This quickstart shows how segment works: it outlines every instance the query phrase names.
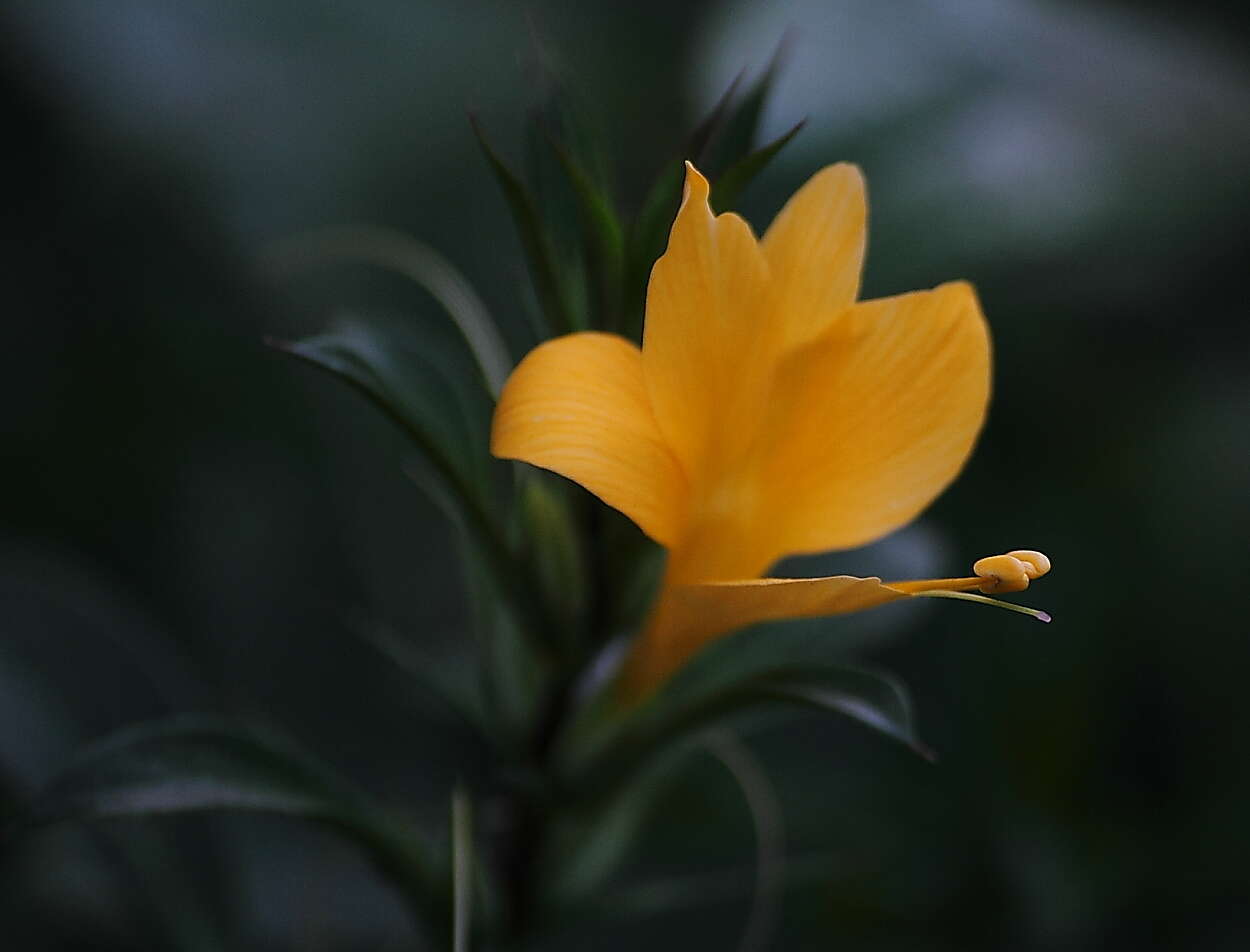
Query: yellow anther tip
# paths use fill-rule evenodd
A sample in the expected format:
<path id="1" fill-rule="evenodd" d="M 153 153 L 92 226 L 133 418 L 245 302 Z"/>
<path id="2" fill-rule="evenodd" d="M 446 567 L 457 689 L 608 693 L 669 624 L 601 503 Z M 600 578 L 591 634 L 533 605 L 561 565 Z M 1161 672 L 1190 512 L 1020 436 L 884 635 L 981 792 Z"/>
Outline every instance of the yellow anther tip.
<path id="1" fill-rule="evenodd" d="M 1051 567 L 1050 560 L 1042 553 L 1031 550 L 1015 550 L 1010 553 L 983 558 L 974 563 L 972 570 L 977 577 L 983 579 L 979 590 L 986 594 L 1015 592 L 1027 589 L 1030 581 L 1047 573 Z"/>
<path id="2" fill-rule="evenodd" d="M 1051 568 L 1051 562 L 1045 554 L 1034 550 L 1013 550 L 1006 555 L 1019 560 L 1025 564 L 1027 574 L 1032 579 L 1038 578 L 1048 573 Z"/>

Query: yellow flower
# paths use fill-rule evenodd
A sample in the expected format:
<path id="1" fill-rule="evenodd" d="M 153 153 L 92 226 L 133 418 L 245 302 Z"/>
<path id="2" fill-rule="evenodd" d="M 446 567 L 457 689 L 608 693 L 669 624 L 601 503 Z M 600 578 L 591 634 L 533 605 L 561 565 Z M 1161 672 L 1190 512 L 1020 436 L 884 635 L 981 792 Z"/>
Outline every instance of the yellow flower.
<path id="1" fill-rule="evenodd" d="M 977 562 L 974 577 L 884 584 L 879 578 L 760 579 L 781 556 L 861 546 L 910 522 L 952 481 L 968 457 L 984 420 L 990 387 L 990 352 L 987 328 L 972 286 L 959 282 L 894 297 L 857 302 L 865 240 L 866 198 L 859 169 L 843 163 L 820 170 L 792 197 L 759 241 L 739 215 L 711 213 L 707 180 L 687 162 L 685 193 L 665 252 L 650 273 L 643 348 L 609 333 L 581 332 L 541 344 L 520 363 L 503 389 L 493 423 L 492 450 L 497 456 L 525 461 L 571 478 L 632 519 L 669 552 L 664 583 L 645 630 L 633 647 L 624 672 L 625 689 L 634 697 L 653 689 L 712 638 L 757 621 L 847 613 L 923 593 L 1019 590 L 1050 567 L 1041 553 L 1019 551 Z"/>

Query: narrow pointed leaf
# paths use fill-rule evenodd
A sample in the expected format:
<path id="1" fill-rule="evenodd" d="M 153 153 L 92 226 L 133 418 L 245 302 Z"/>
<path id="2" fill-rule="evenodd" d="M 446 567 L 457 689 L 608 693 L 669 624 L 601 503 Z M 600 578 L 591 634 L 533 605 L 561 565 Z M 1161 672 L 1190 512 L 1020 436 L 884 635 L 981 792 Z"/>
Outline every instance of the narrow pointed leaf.
<path id="1" fill-rule="evenodd" d="M 755 885 L 749 912 L 740 942 L 742 948 L 758 948 L 766 945 L 777 914 L 784 877 L 785 825 L 782 808 L 776 789 L 763 766 L 747 746 L 728 730 L 713 730 L 704 733 L 704 741 L 709 751 L 725 768 L 736 784 L 751 815 L 756 842 Z"/>
<path id="2" fill-rule="evenodd" d="M 341 318 L 328 332 L 295 342 L 271 341 L 271 346 L 329 372 L 353 386 L 403 430 L 419 448 L 433 471 L 459 505 L 487 511 L 494 494 L 488 453 L 491 400 L 481 386 L 472 387 L 472 378 L 456 372 L 454 356 L 391 322 L 355 317 Z"/>
<path id="3" fill-rule="evenodd" d="M 780 46 L 768 67 L 740 102 L 735 102 L 743 74 L 736 76 L 709 113 L 693 132 L 686 144 L 687 153 L 664 166 L 648 192 L 630 230 L 627 251 L 625 336 L 640 337 L 643 305 L 648 275 L 655 261 L 663 252 L 667 236 L 680 202 L 683 179 L 684 159 L 703 160 L 709 168 L 718 171 L 739 160 L 750 150 L 763 104 L 770 90 L 782 53 Z"/>
<path id="4" fill-rule="evenodd" d="M 576 196 L 586 244 L 594 296 L 592 303 L 598 312 L 589 323 L 612 330 L 617 328 L 625 263 L 625 240 L 622 226 L 606 192 L 598 187 L 587 172 L 565 147 L 549 135 L 548 141 L 563 167 Z"/>
<path id="5" fill-rule="evenodd" d="M 576 788 L 597 791 L 618 783 L 668 746 L 684 740 L 738 712 L 767 704 L 788 704 L 836 712 L 903 743 L 926 758 L 932 756 L 915 735 L 909 700 L 903 686 L 888 676 L 859 668 L 806 662 L 778 654 L 772 664 L 726 683 L 704 677 L 694 665 L 693 677 L 682 671 L 654 696 L 630 711 L 621 711 L 610 698 L 601 699 L 601 706 L 589 708 L 570 732 L 562 752 L 569 782 Z"/>
<path id="6" fill-rule="evenodd" d="M 588 590 L 588 563 L 585 541 L 580 533 L 562 486 L 540 473 L 525 473 L 519 488 L 520 515 L 525 539 L 525 547 L 538 579 L 544 587 L 547 603 L 552 606 L 570 631 L 576 629 L 585 610 Z"/>
<path id="7" fill-rule="evenodd" d="M 484 701 L 479 686 L 465 669 L 467 665 L 438 657 L 422 648 L 414 639 L 405 637 L 387 626 L 363 617 L 349 617 L 346 621 L 348 630 L 411 679 L 413 690 L 445 715 L 452 726 L 469 729 L 479 740 L 490 740 Z"/>
<path id="8" fill-rule="evenodd" d="M 569 305 L 562 287 L 551 244 L 532 196 L 522 181 L 504 162 L 487 140 L 476 118 L 471 117 L 470 122 L 475 135 L 508 204 L 530 268 L 536 293 L 551 330 L 556 335 L 569 333 L 581 329 Z"/>
<path id="9" fill-rule="evenodd" d="M 625 294 L 626 307 L 624 327 L 625 336 L 641 340 L 644 306 L 648 277 L 652 267 L 663 251 L 680 203 L 684 178 L 684 166 L 681 161 L 675 160 L 663 166 L 653 183 L 633 224 L 628 240 Z"/>
<path id="10" fill-rule="evenodd" d="M 434 249 L 402 232 L 375 225 L 352 225 L 319 229 L 295 236 L 272 248 L 267 259 L 282 272 L 296 271 L 327 262 L 358 261 L 394 271 L 412 280 L 438 301 L 456 326 L 473 355 L 489 390 L 496 396 L 514 363 L 495 322 L 480 297 L 462 274 Z"/>
<path id="11" fill-rule="evenodd" d="M 535 666 L 540 667 L 566 647 L 569 640 L 559 623 L 559 609 L 545 600 L 539 568 L 524 550 L 515 553 L 497 543 L 496 539 L 475 531 L 453 500 L 446 495 L 429 469 L 414 460 L 404 472 L 442 509 L 457 530 L 456 539 L 472 612 L 472 627 L 478 650 L 485 663 L 475 695 L 479 699 L 486 729 L 483 736 L 497 746 L 507 746 L 516 740 L 515 734 L 529 707 L 525 701 L 536 687 Z M 517 642 L 519 633 L 528 636 L 534 651 Z"/>
<path id="12" fill-rule="evenodd" d="M 650 259 L 638 262 L 647 272 L 662 252 L 664 244 L 680 203 L 684 176 L 684 164 L 679 159 L 666 163 L 658 174 L 647 194 L 639 211 L 631 234 L 630 253 L 633 258 Z"/>
<path id="13" fill-rule="evenodd" d="M 388 322 L 352 318 L 343 320 L 329 332 L 296 342 L 269 342 L 277 349 L 328 372 L 350 384 L 403 430 L 422 453 L 419 484 L 459 527 L 525 619 L 527 631 L 541 644 L 556 645 L 558 634 L 548 612 L 535 594 L 541 590 L 532 580 L 530 567 L 513 555 L 504 535 L 499 505 L 498 465 L 489 454 L 490 397 L 458 363 L 453 353 L 430 347 L 424 340 Z"/>
<path id="14" fill-rule="evenodd" d="M 602 123 L 604 118 L 595 103 L 587 101 L 577 85 L 566 80 L 559 83 L 546 110 L 545 129 L 558 132 L 560 140 L 593 182 L 601 186 L 610 180 L 613 163 Z"/>
<path id="15" fill-rule="evenodd" d="M 786 35 L 778 45 L 763 72 L 747 91 L 730 117 L 726 120 L 723 132 L 718 138 L 707 163 L 708 168 L 717 175 L 751 151 L 756 140 L 763 110 L 789 49 L 790 37 Z"/>
<path id="16" fill-rule="evenodd" d="M 427 923 L 431 905 L 439 900 L 437 882 L 424 846 L 414 831 L 377 807 L 361 790 L 285 740 L 214 717 L 185 716 L 121 731 L 87 749 L 71 765 L 45 786 L 17 825 L 23 830 L 63 821 L 179 814 L 221 810 L 276 814 L 310 821 L 332 828 L 357 844 L 401 891 Z"/>
<path id="17" fill-rule="evenodd" d="M 650 759 L 624 782 L 604 791 L 605 795 L 598 798 L 582 798 L 561 811 L 551 829 L 544 849 L 543 868 L 548 871 L 544 878 L 544 903 L 553 907 L 577 908 L 604 892 L 610 880 L 637 844 L 639 832 L 652 814 L 662 796 L 680 774 L 682 750 L 671 747 Z"/>
<path id="18" fill-rule="evenodd" d="M 723 130 L 729 116 L 730 110 L 746 71 L 739 71 L 712 108 L 691 134 L 687 142 L 685 154 L 682 158 L 687 159 L 698 165 L 702 164 L 707 148 Z"/>
<path id="19" fill-rule="evenodd" d="M 933 752 L 916 737 L 913 723 L 910 700 L 905 688 L 895 679 L 879 673 L 847 668 L 839 670 L 835 678 L 826 673 L 817 673 L 816 677 L 798 676 L 792 679 L 780 678 L 773 684 L 759 685 L 759 696 L 807 706 L 844 715 L 905 745 L 927 760 L 935 760 Z"/>
<path id="20" fill-rule="evenodd" d="M 716 181 L 711 191 L 710 202 L 714 211 L 720 213 L 733 207 L 742 191 L 754 178 L 790 140 L 794 138 L 806 123 L 805 118 L 778 138 L 734 162 Z"/>

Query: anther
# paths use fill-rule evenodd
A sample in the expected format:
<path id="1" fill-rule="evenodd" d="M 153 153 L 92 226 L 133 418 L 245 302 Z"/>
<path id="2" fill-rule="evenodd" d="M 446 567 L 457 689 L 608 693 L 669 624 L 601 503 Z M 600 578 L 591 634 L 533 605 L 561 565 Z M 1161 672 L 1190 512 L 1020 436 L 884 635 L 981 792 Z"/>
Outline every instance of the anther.
<path id="1" fill-rule="evenodd" d="M 1014 550 L 1006 554 L 1009 556 L 1015 558 L 1025 563 L 1027 573 L 1030 579 L 1035 579 L 1048 573 L 1051 568 L 1051 563 L 1048 557 L 1039 551 L 1029 550 Z"/>
<path id="2" fill-rule="evenodd" d="M 979 586 L 980 591 L 986 594 L 1015 592 L 1027 589 L 1030 581 L 1047 573 L 1052 565 L 1043 553 L 1031 550 L 1015 550 L 1007 554 L 988 557 L 978 560 L 972 567 L 974 574 L 982 580 Z"/>

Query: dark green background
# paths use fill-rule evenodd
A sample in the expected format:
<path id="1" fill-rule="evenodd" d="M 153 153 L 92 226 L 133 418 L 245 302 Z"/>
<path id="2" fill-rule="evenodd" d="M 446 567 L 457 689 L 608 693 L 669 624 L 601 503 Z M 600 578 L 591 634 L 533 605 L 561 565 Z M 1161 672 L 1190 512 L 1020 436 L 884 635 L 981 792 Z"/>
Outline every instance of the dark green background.
<path id="1" fill-rule="evenodd" d="M 476 109 L 505 154 L 521 160 L 521 124 L 553 71 L 568 79 L 607 137 L 626 209 L 734 72 L 759 69 L 789 25 L 795 42 L 765 123 L 774 134 L 808 114 L 809 126 L 743 198 L 744 211 L 761 230 L 786 196 L 823 163 L 848 158 L 865 167 L 873 209 L 865 293 L 892 294 L 963 276 L 977 284 L 995 336 L 996 394 L 986 432 L 962 479 L 915 526 L 870 549 L 801 567 L 889 575 L 961 573 L 974 558 L 1020 546 L 1044 549 L 1057 566 L 1025 599 L 1055 615 L 1054 625 L 948 602 L 825 623 L 832 642 L 899 673 L 915 691 L 920 732 L 942 755 L 935 767 L 856 727 L 813 716 L 749 723 L 745 740 L 771 774 L 786 818 L 786 887 L 767 949 L 1240 949 L 1248 947 L 1245 554 L 1250 536 L 1246 287 L 1250 88 L 1247 36 L 1221 21 L 1222 4 L 1102 3 L 697 3 L 281 2 L 15 2 L 0 12 L 6 171 L 0 251 L 7 333 L 0 348 L 0 784 L 10 812 L 83 742 L 169 711 L 219 711 L 282 727 L 391 803 L 438 829 L 451 782 L 477 755 L 439 727 L 405 678 L 349 631 L 363 613 L 455 657 L 466 612 L 448 528 L 402 473 L 404 442 L 354 394 L 262 348 L 263 335 L 312 333 L 341 308 L 389 311 L 438 326 L 439 313 L 420 291 L 389 275 L 347 266 L 280 281 L 260 263 L 270 243 L 323 224 L 391 225 L 434 245 L 466 273 L 516 341 L 532 297 L 505 207 L 466 126 L 465 110 Z M 0 853 L 0 919 L 7 949 L 168 948 L 162 914 L 210 917 L 238 949 L 396 949 L 412 941 L 399 904 L 357 856 L 327 834 L 276 819 L 218 819 L 51 830 Z M 751 891 L 752 832 L 738 792 L 711 758 L 698 757 L 661 803 L 618 886 L 566 934 L 560 947 L 736 949 Z M 174 893 L 156 893 L 138 849 Z"/>

